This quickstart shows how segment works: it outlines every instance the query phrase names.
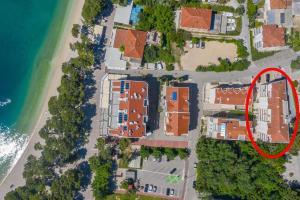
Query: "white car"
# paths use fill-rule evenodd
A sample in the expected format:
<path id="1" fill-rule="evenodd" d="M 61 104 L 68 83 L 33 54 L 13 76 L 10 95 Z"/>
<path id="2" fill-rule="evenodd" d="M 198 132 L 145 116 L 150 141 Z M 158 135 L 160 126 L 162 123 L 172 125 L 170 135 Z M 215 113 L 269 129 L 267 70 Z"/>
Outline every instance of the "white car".
<path id="1" fill-rule="evenodd" d="M 174 196 L 175 195 L 175 191 L 176 190 L 172 189 L 170 191 L 170 196 Z"/>
<path id="2" fill-rule="evenodd" d="M 150 185 L 149 186 L 148 192 L 152 192 L 153 190 L 153 185 L 152 184 Z"/>

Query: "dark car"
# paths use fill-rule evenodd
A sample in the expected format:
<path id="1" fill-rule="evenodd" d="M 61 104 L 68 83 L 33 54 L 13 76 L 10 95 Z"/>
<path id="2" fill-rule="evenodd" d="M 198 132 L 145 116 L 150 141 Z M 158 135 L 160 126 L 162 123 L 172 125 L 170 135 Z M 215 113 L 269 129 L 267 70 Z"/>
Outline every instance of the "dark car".
<path id="1" fill-rule="evenodd" d="M 205 47 L 205 42 L 203 41 L 201 41 L 201 48 L 204 49 Z"/>
<path id="2" fill-rule="evenodd" d="M 167 188 L 166 193 L 167 196 L 171 195 L 170 194 L 170 188 Z"/>
<path id="3" fill-rule="evenodd" d="M 144 191 L 144 192 L 148 192 L 149 186 L 149 184 L 145 184 Z"/>
<path id="4" fill-rule="evenodd" d="M 170 172 L 170 174 L 173 174 L 176 170 L 176 168 L 173 168 Z"/>
<path id="5" fill-rule="evenodd" d="M 157 186 L 153 186 L 153 192 L 155 193 L 157 190 Z"/>
<path id="6" fill-rule="evenodd" d="M 193 181 L 193 187 L 195 190 L 196 186 L 196 181 Z"/>

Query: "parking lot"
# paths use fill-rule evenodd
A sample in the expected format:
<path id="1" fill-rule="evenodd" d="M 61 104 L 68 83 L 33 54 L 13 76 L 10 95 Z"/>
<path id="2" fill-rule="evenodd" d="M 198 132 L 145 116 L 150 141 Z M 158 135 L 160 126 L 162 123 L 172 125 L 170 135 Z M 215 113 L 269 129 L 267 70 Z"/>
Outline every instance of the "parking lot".
<path id="1" fill-rule="evenodd" d="M 231 61 L 233 61 L 236 56 L 237 58 L 237 47 L 235 44 L 216 41 L 206 41 L 205 44 L 205 48 L 199 48 L 193 47 L 191 49 L 188 45 L 184 48 L 185 54 L 181 56 L 181 64 L 183 68 L 183 70 L 191 71 L 195 71 L 196 69 L 199 65 L 203 66 L 207 66 L 213 64 L 219 64 L 219 58 L 223 58 L 223 59 L 227 58 Z"/>
<path id="2" fill-rule="evenodd" d="M 174 190 L 174 197 L 181 197 L 184 187 L 184 173 L 185 161 L 175 157 L 175 160 L 167 161 L 166 157 L 162 157 L 161 161 L 153 161 L 155 160 L 152 156 L 148 160 L 144 160 L 142 169 L 138 171 L 137 176 L 140 181 L 140 185 L 143 186 L 141 192 L 152 193 L 158 195 L 167 195 L 167 190 L 170 197 L 172 192 Z M 154 186 L 156 191 L 153 190 Z M 145 186 L 148 188 L 145 190 Z"/>

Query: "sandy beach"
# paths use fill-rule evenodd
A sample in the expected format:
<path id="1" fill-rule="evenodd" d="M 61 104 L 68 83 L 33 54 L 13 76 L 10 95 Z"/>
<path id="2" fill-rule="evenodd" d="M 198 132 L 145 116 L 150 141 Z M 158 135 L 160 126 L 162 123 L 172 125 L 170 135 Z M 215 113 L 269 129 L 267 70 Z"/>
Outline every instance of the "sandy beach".
<path id="1" fill-rule="evenodd" d="M 28 155 L 34 155 L 38 156 L 40 153 L 34 150 L 34 144 L 41 141 L 38 132 L 44 125 L 46 121 L 49 116 L 48 111 L 48 102 L 51 96 L 57 95 L 57 88 L 60 84 L 61 79 L 62 75 L 61 67 L 62 63 L 69 60 L 75 54 L 69 49 L 69 44 L 76 40 L 72 37 L 71 31 L 73 24 L 81 24 L 81 11 L 85 0 L 77 0 L 72 2 L 69 8 L 68 16 L 65 17 L 64 26 L 59 42 L 56 48 L 55 55 L 51 63 L 51 70 L 49 73 L 49 77 L 45 87 L 45 92 L 42 97 L 42 105 L 38 113 L 38 119 L 33 128 L 27 145 L 21 157 L 3 180 L 0 186 L 0 200 L 4 199 L 5 194 L 16 187 L 21 186 L 25 184 L 22 174 L 24 169 L 24 164 L 26 163 Z"/>

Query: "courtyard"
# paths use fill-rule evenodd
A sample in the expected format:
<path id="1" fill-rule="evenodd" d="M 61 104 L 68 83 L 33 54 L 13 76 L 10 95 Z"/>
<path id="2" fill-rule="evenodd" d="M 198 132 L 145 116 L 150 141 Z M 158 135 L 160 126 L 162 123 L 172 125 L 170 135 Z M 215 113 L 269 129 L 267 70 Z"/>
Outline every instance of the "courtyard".
<path id="1" fill-rule="evenodd" d="M 231 43 L 222 42 L 216 41 L 205 41 L 205 47 L 203 48 L 198 48 L 194 46 L 193 48 L 190 48 L 188 43 L 184 49 L 185 54 L 181 56 L 180 61 L 183 70 L 191 71 L 195 71 L 196 69 L 199 65 L 204 66 L 208 66 L 214 64 L 219 64 L 218 58 L 229 59 L 230 61 L 234 61 L 234 60 L 237 56 L 237 47 L 235 44 Z"/>

